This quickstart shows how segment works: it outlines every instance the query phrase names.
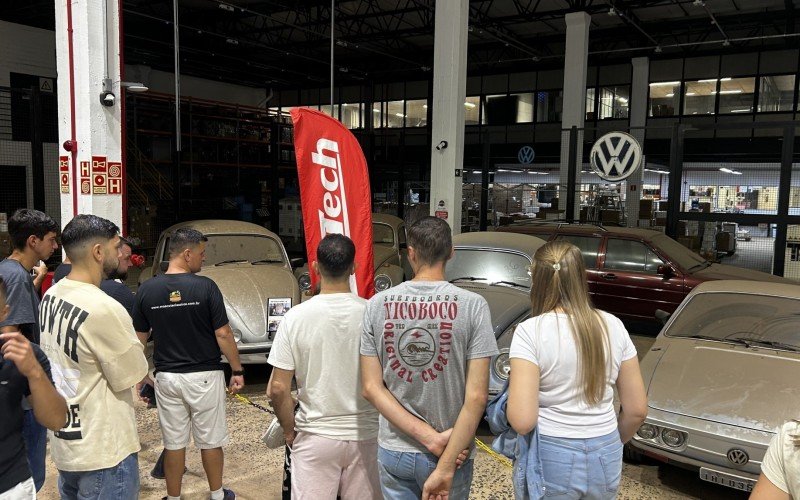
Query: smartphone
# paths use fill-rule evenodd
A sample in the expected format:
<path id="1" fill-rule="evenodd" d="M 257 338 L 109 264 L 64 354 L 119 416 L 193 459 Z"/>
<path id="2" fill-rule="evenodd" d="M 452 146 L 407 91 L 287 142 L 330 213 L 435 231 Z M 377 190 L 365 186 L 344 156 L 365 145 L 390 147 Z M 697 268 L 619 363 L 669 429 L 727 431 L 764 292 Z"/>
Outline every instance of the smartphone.
<path id="1" fill-rule="evenodd" d="M 148 384 L 143 384 L 140 391 L 139 395 L 144 398 L 148 398 L 151 402 L 155 400 L 155 394 L 154 387 Z"/>

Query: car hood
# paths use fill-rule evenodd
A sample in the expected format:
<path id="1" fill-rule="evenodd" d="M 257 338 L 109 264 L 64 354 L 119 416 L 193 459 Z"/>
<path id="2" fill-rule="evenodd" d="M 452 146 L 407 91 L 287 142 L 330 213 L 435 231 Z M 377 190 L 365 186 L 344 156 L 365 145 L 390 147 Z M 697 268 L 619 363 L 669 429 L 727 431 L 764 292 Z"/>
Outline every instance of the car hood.
<path id="1" fill-rule="evenodd" d="M 242 331 L 242 341 L 247 343 L 267 341 L 267 308 L 269 298 L 292 298 L 292 305 L 299 304 L 299 288 L 293 273 L 282 266 L 270 265 L 231 264 L 226 266 L 204 268 L 198 274 L 212 279 L 219 287 L 225 300 L 225 304 L 231 327 Z"/>
<path id="2" fill-rule="evenodd" d="M 800 415 L 800 354 L 764 349 L 755 349 L 708 341 L 672 338 L 665 346 L 666 351 L 661 357 L 650 380 L 648 391 L 649 406 L 656 409 L 719 423 L 774 433 L 784 422 Z"/>
<path id="3" fill-rule="evenodd" d="M 498 337 L 515 321 L 526 312 L 530 310 L 531 304 L 528 291 L 505 286 L 471 282 L 458 282 L 456 286 L 476 293 L 485 298 L 489 306 L 492 325 L 496 337 Z"/>
<path id="4" fill-rule="evenodd" d="M 702 270 L 697 271 L 691 274 L 703 280 L 738 280 L 761 281 L 786 283 L 797 284 L 796 282 L 788 279 L 776 276 L 763 272 L 722 264 L 714 264 Z"/>
<path id="5" fill-rule="evenodd" d="M 373 245 L 373 252 L 374 268 L 376 269 L 382 265 L 388 260 L 392 258 L 397 256 L 397 254 L 393 248 L 380 245 Z"/>

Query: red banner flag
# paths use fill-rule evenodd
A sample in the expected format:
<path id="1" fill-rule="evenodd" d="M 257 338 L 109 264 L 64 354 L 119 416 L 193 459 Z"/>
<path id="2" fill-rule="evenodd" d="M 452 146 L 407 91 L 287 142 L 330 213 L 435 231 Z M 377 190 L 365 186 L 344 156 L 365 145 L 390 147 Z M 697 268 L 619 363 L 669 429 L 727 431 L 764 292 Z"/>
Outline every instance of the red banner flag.
<path id="1" fill-rule="evenodd" d="M 351 289 L 361 297 L 368 298 L 374 294 L 374 275 L 372 227 L 371 220 L 371 194 L 367 164 L 359 143 L 350 131 L 338 121 L 321 112 L 302 108 L 290 111 L 294 126 L 294 139 L 306 243 L 309 265 L 316 260 L 316 249 L 322 238 L 329 233 L 343 234 L 352 239 L 355 245 L 357 266 L 355 280 L 351 277 Z M 310 272 L 313 290 L 316 284 L 314 273 Z"/>

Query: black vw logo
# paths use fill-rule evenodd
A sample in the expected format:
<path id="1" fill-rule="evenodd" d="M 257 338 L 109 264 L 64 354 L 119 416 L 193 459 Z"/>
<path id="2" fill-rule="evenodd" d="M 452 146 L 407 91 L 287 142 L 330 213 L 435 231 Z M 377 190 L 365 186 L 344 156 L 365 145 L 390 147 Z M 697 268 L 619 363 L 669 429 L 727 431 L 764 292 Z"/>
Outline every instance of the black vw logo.
<path id="1" fill-rule="evenodd" d="M 728 451 L 727 456 L 728 460 L 734 465 L 741 466 L 747 464 L 749 461 L 749 457 L 747 453 L 743 450 L 734 448 Z"/>

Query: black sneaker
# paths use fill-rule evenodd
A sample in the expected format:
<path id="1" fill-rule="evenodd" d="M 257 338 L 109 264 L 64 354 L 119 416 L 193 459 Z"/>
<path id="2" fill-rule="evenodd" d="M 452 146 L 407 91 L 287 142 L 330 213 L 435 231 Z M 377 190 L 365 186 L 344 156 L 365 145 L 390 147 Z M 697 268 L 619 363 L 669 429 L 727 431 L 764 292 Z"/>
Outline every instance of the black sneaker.
<path id="1" fill-rule="evenodd" d="M 236 496 L 234 492 L 232 490 L 228 489 L 223 489 L 223 491 L 224 495 L 223 500 L 235 500 Z"/>
<path id="2" fill-rule="evenodd" d="M 151 477 L 162 480 L 165 479 L 164 466 L 164 458 L 165 450 L 162 451 L 156 463 L 150 473 Z"/>

